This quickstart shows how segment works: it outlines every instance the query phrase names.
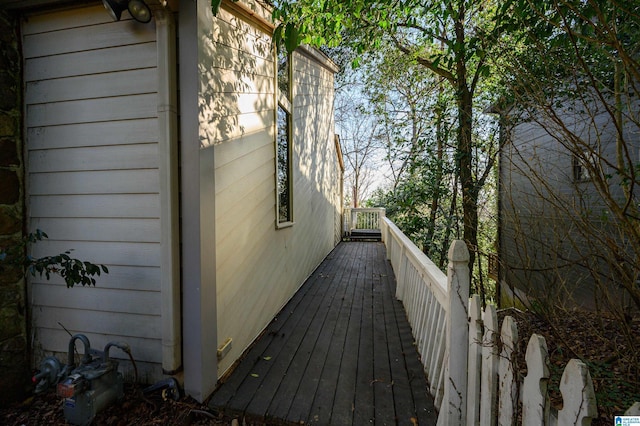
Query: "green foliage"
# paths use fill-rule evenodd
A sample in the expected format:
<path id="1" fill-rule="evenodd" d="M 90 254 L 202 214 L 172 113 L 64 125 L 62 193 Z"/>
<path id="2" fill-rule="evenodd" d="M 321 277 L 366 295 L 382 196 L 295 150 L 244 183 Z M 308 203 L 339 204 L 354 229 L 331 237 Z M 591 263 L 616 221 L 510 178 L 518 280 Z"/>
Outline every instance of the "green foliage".
<path id="1" fill-rule="evenodd" d="M 338 1 L 297 0 L 276 2 L 272 18 L 285 27 L 292 25 L 298 29 L 296 37 L 299 42 L 319 47 L 325 45 L 331 47 L 348 44 L 359 54 L 377 50 L 386 45 L 401 45 L 407 55 L 420 59 L 423 64 L 440 75 L 453 78 L 458 58 L 463 56 L 470 65 L 476 64 L 483 75 L 489 75 L 490 69 L 477 61 L 487 55 L 491 48 L 484 43 L 489 35 L 494 36 L 504 30 L 502 15 L 509 13 L 511 1 L 500 2 L 501 7 L 497 7 L 497 2 L 460 0 L 452 2 L 448 1 L 383 0 L 372 3 L 366 0 L 358 0 L 346 2 Z M 470 25 L 462 40 L 456 32 L 456 22 L 464 21 Z M 285 30 L 274 34 L 276 40 L 289 38 Z"/>
<path id="2" fill-rule="evenodd" d="M 511 37 L 508 44 L 502 46 L 505 83 L 518 98 L 519 102 L 532 91 L 544 90 L 549 98 L 574 97 L 584 91 L 600 90 L 607 92 L 612 90 L 616 63 L 622 63 L 623 67 L 637 82 L 640 78 L 640 69 L 638 61 L 640 30 L 640 6 L 634 1 L 601 2 L 574 0 L 565 0 L 558 2 L 520 0 L 515 2 L 519 13 L 510 17 Z"/>
<path id="3" fill-rule="evenodd" d="M 218 13 L 222 2 L 222 0 L 211 0 L 211 9 L 213 16 L 217 16 Z M 239 0 L 232 0 L 233 2 L 237 2 Z"/>
<path id="4" fill-rule="evenodd" d="M 621 380 L 616 374 L 616 366 L 602 361 L 595 361 L 583 360 L 587 365 L 594 384 L 594 389 L 599 408 L 600 410 L 614 414 L 619 413 L 629 407 L 636 402 L 639 395 L 637 384 L 626 380 Z"/>
<path id="5" fill-rule="evenodd" d="M 510 23 L 509 16 L 513 11 L 513 1 L 460 0 L 450 1 L 382 0 L 372 3 L 366 0 L 356 0 L 345 2 L 334 0 L 291 0 L 278 2 L 273 16 L 285 26 L 292 25 L 300 30 L 295 34 L 297 42 L 313 44 L 324 40 L 330 47 L 342 44 L 348 45 L 357 55 L 353 62 L 367 54 L 393 48 L 406 59 L 418 65 L 422 72 L 441 79 L 442 87 L 449 95 L 455 110 L 456 127 L 453 159 L 457 184 L 451 186 L 454 192 L 460 191 L 463 223 L 463 234 L 471 252 L 470 264 L 473 265 L 478 247 L 478 205 L 479 197 L 495 161 L 497 149 L 483 143 L 480 148 L 476 142 L 490 139 L 477 138 L 473 128 L 479 89 L 494 76 L 488 57 L 493 54 L 495 42 L 502 39 Z M 399 132 L 388 135 L 397 142 L 409 139 L 414 147 L 422 141 Z M 287 39 L 286 31 L 280 30 L 275 37 Z M 421 106 L 417 111 L 426 112 Z"/>
<path id="6" fill-rule="evenodd" d="M 29 273 L 33 276 L 45 276 L 48 281 L 52 274 L 58 274 L 64 279 L 67 287 L 73 287 L 79 284 L 83 286 L 96 284 L 96 276 L 109 272 L 106 266 L 76 259 L 70 256 L 72 249 L 58 255 L 35 258 L 24 254 L 27 246 L 39 242 L 49 237 L 46 233 L 38 229 L 35 233 L 30 233 L 26 238 L 14 245 L 4 248 L 0 248 L 0 272 L 2 272 L 4 266 L 12 266 L 21 268 L 25 273 Z"/>
<path id="7" fill-rule="evenodd" d="M 212 13 L 215 17 L 218 14 L 222 0 L 211 0 L 211 7 Z"/>
<path id="8" fill-rule="evenodd" d="M 371 203 L 376 206 L 385 206 L 388 217 L 438 265 L 445 266 L 448 246 L 453 238 L 459 238 L 463 224 L 460 197 L 456 197 L 456 128 L 456 100 L 443 79 L 428 72 L 414 59 L 389 46 L 366 56 L 365 64 L 362 68 L 365 93 L 368 97 L 370 108 L 377 118 L 378 128 L 377 138 L 384 147 L 392 181 L 391 187 L 385 191 L 378 191 Z M 495 251 L 496 222 L 494 189 L 495 181 L 491 172 L 497 146 L 495 120 L 487 115 L 474 115 L 473 126 L 474 181 L 487 182 L 478 192 L 477 206 L 479 215 L 477 248 L 478 260 L 474 265 L 474 288 L 489 299 L 493 297 L 493 286 L 487 279 L 487 254 Z M 492 98 L 490 93 L 485 94 L 485 88 L 493 89 L 483 82 L 477 97 L 478 109 Z"/>
<path id="9" fill-rule="evenodd" d="M 432 218 L 431 199 L 428 194 L 433 192 L 432 183 L 418 178 L 404 180 L 399 184 L 395 191 L 377 191 L 368 204 L 385 207 L 387 216 L 418 246 L 439 266 L 443 266 L 446 262 L 446 251 L 442 248 L 449 241 L 453 230 L 461 226 L 461 217 L 457 208 L 454 215 L 448 215 L 447 208 L 440 208 Z M 451 202 L 449 189 L 442 199 L 445 206 Z"/>

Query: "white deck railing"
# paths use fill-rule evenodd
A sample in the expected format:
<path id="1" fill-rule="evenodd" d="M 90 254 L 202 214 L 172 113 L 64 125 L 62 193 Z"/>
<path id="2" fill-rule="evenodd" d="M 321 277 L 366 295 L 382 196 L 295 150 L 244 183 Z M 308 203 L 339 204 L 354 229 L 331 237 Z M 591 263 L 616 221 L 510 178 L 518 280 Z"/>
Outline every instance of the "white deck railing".
<path id="1" fill-rule="evenodd" d="M 350 234 L 354 230 L 380 230 L 382 225 L 382 220 L 385 216 L 385 208 L 345 208 L 343 217 L 344 221 L 343 230 L 346 235 Z"/>
<path id="2" fill-rule="evenodd" d="M 387 256 L 393 267 L 397 283 L 396 297 L 403 302 L 421 358 L 438 413 L 438 425 L 515 425 L 518 418 L 522 418 L 522 425 L 588 425 L 597 415 L 595 395 L 588 368 L 578 360 L 570 360 L 564 371 L 560 388 L 564 403 L 562 411 L 554 412 L 550 407 L 546 386 L 549 377 L 548 358 L 544 338 L 534 334 L 529 340 L 526 357 L 528 375 L 522 382 L 518 381 L 516 367 L 517 329 L 513 319 L 507 315 L 499 329 L 495 306 L 489 306 L 482 313 L 478 295 L 469 298 L 469 254 L 464 241 L 454 241 L 450 246 L 447 276 L 403 234 L 388 218 L 381 220 L 382 237 L 387 249 Z"/>
<path id="3" fill-rule="evenodd" d="M 467 382 L 466 371 L 466 355 L 458 353 L 457 348 L 461 348 L 466 353 L 468 337 L 466 306 L 468 297 L 468 287 L 469 276 L 467 264 L 469 256 L 466 246 L 461 240 L 453 243 L 449 252 L 449 270 L 447 276 L 392 223 L 388 218 L 382 220 L 382 236 L 387 248 L 387 256 L 391 262 L 397 281 L 396 297 L 403 302 L 430 387 L 430 392 L 442 417 L 443 407 L 462 407 Z M 450 356 L 449 348 L 456 348 L 456 356 Z"/>

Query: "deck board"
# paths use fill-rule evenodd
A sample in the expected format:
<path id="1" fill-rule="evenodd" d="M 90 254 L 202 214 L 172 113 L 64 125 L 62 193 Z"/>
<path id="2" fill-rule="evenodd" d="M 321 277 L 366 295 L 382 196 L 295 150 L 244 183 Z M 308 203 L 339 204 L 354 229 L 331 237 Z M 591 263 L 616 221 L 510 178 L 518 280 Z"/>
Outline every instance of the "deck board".
<path id="1" fill-rule="evenodd" d="M 349 242 L 338 245 L 283 309 L 249 350 L 234 371 L 216 391 L 209 402 L 210 409 L 246 418 L 251 421 L 304 424 L 346 425 L 373 424 L 410 424 L 414 421 L 423 425 L 435 425 L 436 419 L 432 398 L 428 394 L 428 387 L 401 303 L 395 299 L 395 279 L 382 242 Z"/>
<path id="2" fill-rule="evenodd" d="M 363 273 L 362 260 L 363 255 L 359 251 L 365 246 L 349 246 L 343 244 L 344 248 L 348 247 L 356 250 L 357 269 L 349 285 L 353 285 L 354 289 L 350 302 L 351 308 L 349 312 L 349 320 L 346 333 L 336 391 L 335 401 L 332 410 L 329 424 L 353 424 L 353 413 L 355 405 L 354 396 L 355 394 L 361 325 L 362 307 L 362 301 L 364 290 L 361 277 Z"/>
<path id="3" fill-rule="evenodd" d="M 373 365 L 375 357 L 379 355 L 374 352 L 373 341 L 374 330 L 373 315 L 373 310 L 372 267 L 370 263 L 373 259 L 366 255 L 362 258 L 364 269 L 364 273 L 359 275 L 357 283 L 363 289 L 361 317 L 360 322 L 360 336 L 358 352 L 358 362 L 354 367 L 357 371 L 357 378 L 356 383 L 353 424 L 358 425 L 369 424 L 374 417 L 373 380 L 375 380 Z"/>

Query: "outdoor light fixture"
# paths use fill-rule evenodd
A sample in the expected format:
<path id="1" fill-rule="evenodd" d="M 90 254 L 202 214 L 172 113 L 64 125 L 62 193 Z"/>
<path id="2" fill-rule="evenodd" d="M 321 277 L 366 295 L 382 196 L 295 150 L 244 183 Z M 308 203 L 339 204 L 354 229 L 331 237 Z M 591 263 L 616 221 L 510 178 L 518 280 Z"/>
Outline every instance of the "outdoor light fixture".
<path id="1" fill-rule="evenodd" d="M 137 21 L 142 23 L 146 23 L 150 22 L 152 16 L 151 11 L 147 5 L 141 0 L 103 0 L 104 7 L 115 21 L 120 21 L 123 10 L 127 9 L 132 17 Z"/>

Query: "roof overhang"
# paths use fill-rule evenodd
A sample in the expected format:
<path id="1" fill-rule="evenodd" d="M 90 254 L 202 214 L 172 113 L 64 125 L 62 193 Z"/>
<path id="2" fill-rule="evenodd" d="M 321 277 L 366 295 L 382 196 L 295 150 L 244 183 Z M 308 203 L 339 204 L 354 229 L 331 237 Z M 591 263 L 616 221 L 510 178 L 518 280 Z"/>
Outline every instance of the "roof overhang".
<path id="1" fill-rule="evenodd" d="M 55 8 L 73 7 L 100 3 L 100 0 L 0 0 L 0 9 L 12 10 L 28 12 L 35 10 L 43 10 Z M 161 6 L 166 7 L 169 2 L 172 10 L 177 10 L 178 0 L 145 0 L 145 1 L 149 7 L 156 7 Z"/>

